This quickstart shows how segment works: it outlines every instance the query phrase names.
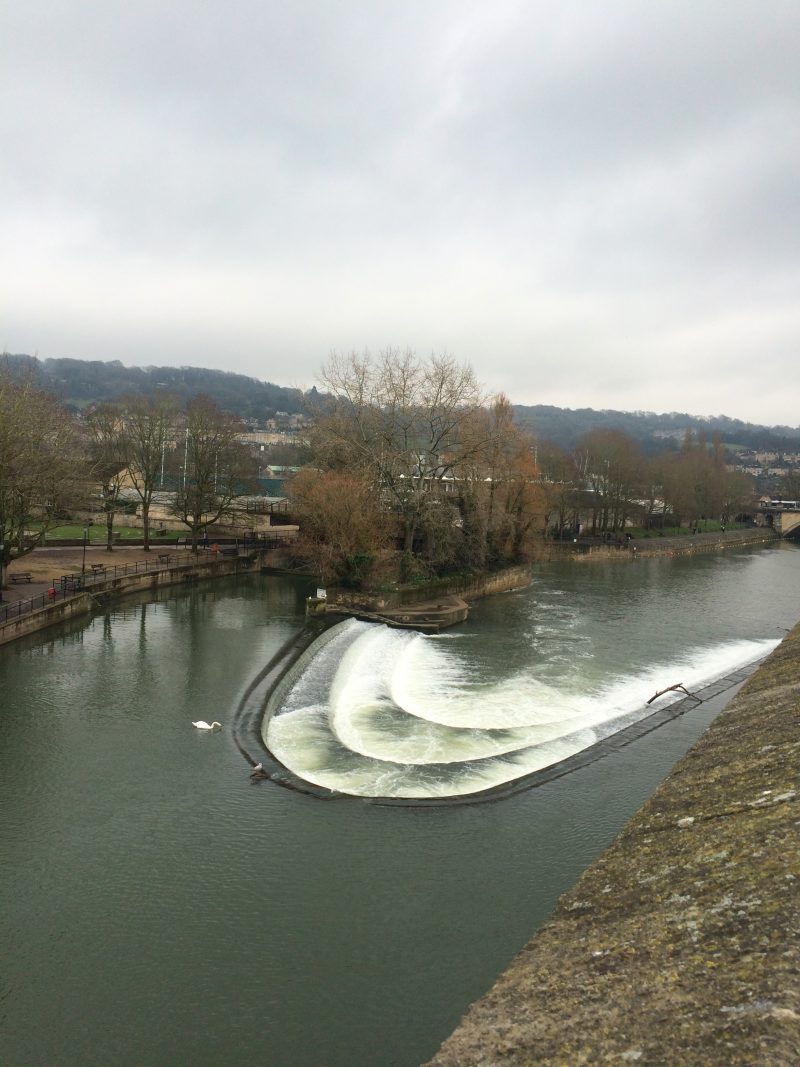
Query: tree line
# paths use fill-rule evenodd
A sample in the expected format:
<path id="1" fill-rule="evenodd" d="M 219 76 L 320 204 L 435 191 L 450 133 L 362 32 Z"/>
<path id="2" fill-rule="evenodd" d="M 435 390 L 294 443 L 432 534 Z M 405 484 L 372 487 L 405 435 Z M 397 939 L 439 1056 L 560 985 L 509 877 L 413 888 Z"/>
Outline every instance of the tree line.
<path id="1" fill-rule="evenodd" d="M 301 547 L 323 579 L 355 584 L 386 580 L 396 567 L 400 579 L 427 578 L 454 570 L 477 569 L 531 559 L 543 538 L 623 535 L 632 524 L 653 527 L 666 522 L 692 524 L 705 517 L 727 519 L 751 506 L 752 488 L 746 476 L 727 470 L 721 437 L 687 432 L 679 452 L 647 457 L 632 437 L 621 430 L 601 429 L 587 431 L 570 451 L 540 440 L 517 425 L 512 404 L 505 396 L 488 397 L 470 368 L 445 355 L 420 360 L 411 351 L 389 350 L 374 357 L 369 354 L 332 355 L 321 374 L 325 400 L 315 419 L 311 442 L 312 461 L 287 488 L 301 524 Z"/>
<path id="2" fill-rule="evenodd" d="M 94 361 L 60 358 L 39 359 L 28 355 L 6 355 L 5 359 L 23 369 L 37 387 L 59 398 L 68 408 L 79 411 L 98 403 L 113 402 L 133 396 L 152 397 L 167 390 L 183 404 L 197 394 L 207 395 L 225 410 L 247 420 L 263 422 L 278 413 L 305 414 L 308 404 L 320 401 L 315 387 L 306 392 L 236 373 L 195 367 L 126 367 L 119 361 Z M 704 432 L 710 437 L 717 431 L 727 443 L 757 450 L 794 452 L 800 448 L 800 428 L 756 425 L 722 415 L 705 417 L 676 412 L 658 414 L 653 412 L 562 408 L 550 405 L 513 405 L 516 423 L 539 438 L 571 451 L 584 434 L 594 429 L 612 429 L 627 432 L 645 454 L 653 455 L 666 451 L 679 451 L 684 431 L 690 428 L 695 435 Z"/>
<path id="3" fill-rule="evenodd" d="M 687 431 L 679 451 L 647 456 L 631 436 L 620 429 L 593 429 L 580 436 L 571 450 L 542 440 L 520 427 L 508 397 L 488 395 L 470 367 L 445 354 L 421 359 L 411 352 L 392 349 L 379 354 L 332 354 L 321 373 L 321 392 L 314 391 L 309 461 L 286 489 L 301 527 L 298 555 L 324 580 L 356 584 L 422 580 L 455 571 L 478 570 L 533 558 L 542 539 L 584 536 L 621 537 L 633 526 L 690 525 L 705 517 L 728 521 L 752 504 L 752 487 L 746 476 L 728 470 L 721 436 Z M 91 406 L 79 416 L 44 391 L 16 365 L 0 365 L 0 539 L 3 565 L 41 544 L 47 530 L 77 508 L 102 511 L 110 550 L 115 520 L 131 493 L 141 510 L 145 548 L 150 548 L 151 507 L 159 490 L 169 491 L 170 510 L 186 527 L 195 549 L 203 529 L 220 521 L 236 496 L 256 490 L 256 458 L 238 439 L 243 425 L 206 396 L 194 396 L 184 403 L 167 391 Z"/>
<path id="4" fill-rule="evenodd" d="M 240 443 L 241 423 L 206 397 L 196 396 L 182 405 L 168 392 L 93 406 L 80 417 L 36 385 L 32 378 L 7 364 L 0 367 L 0 563 L 4 569 L 13 558 L 22 557 L 43 543 L 47 532 L 77 511 L 102 511 L 107 531 L 107 548 L 112 549 L 114 524 L 130 493 L 141 508 L 145 550 L 151 548 L 150 512 L 156 492 L 169 486 L 171 511 L 186 527 L 195 549 L 202 530 L 220 520 L 236 496 L 257 490 L 257 464 L 249 449 Z"/>

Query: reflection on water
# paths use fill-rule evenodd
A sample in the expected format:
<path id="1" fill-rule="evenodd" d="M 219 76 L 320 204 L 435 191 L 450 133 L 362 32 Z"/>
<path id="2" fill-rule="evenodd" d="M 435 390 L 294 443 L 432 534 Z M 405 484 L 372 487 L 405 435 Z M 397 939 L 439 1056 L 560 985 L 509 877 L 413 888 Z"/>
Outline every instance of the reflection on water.
<path id="1" fill-rule="evenodd" d="M 0 1063 L 89 1067 L 185 1064 L 201 1067 L 264 1061 L 285 1067 L 413 1067 L 425 1061 L 570 886 L 720 709 L 706 704 L 581 770 L 492 804 L 414 808 L 370 804 L 348 798 L 328 803 L 264 782 L 253 785 L 229 725 L 247 684 L 303 624 L 303 599 L 313 588 L 288 579 L 247 577 L 164 591 L 156 600 L 126 599 L 104 615 L 28 638 L 0 650 Z M 345 671 L 336 688 L 337 728 L 392 775 L 396 765 L 375 757 L 395 750 L 418 759 L 449 757 L 448 737 L 469 755 L 473 744 L 498 746 L 479 760 L 517 759 L 497 751 L 518 731 L 545 732 L 592 708 L 622 707 L 646 670 L 653 690 L 681 680 L 738 643 L 773 641 L 798 620 L 800 553 L 789 547 L 692 561 L 609 567 L 541 569 L 531 590 L 476 603 L 468 623 L 434 640 L 386 638 L 399 669 L 375 671 L 372 652 L 354 678 Z M 329 701 L 330 672 L 321 671 L 318 690 L 310 674 L 297 692 L 298 708 Z M 418 780 L 465 769 L 467 762 L 409 764 Z M 200 737 L 190 722 L 200 718 L 222 720 L 224 730 Z M 331 727 L 319 730 L 319 765 L 329 758 Z M 357 626 L 347 639 L 356 657 L 363 632 Z"/>

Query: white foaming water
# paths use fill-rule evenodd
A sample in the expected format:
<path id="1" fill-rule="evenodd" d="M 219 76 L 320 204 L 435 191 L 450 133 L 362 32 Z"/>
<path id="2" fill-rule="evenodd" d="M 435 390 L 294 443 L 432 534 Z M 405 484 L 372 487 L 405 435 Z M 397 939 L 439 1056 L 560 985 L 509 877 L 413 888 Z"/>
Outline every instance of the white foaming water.
<path id="1" fill-rule="evenodd" d="M 269 722 L 264 740 L 275 756 L 301 778 L 332 790 L 362 796 L 419 798 L 464 795 L 502 784 L 561 761 L 649 714 L 646 700 L 678 679 L 691 691 L 769 653 L 779 642 L 771 640 L 740 640 L 721 643 L 612 681 L 594 691 L 576 691 L 577 678 L 560 689 L 537 679 L 532 670 L 519 670 L 497 683 L 479 679 L 449 642 L 352 620 L 339 626 L 320 654 L 311 660 L 290 690 L 282 708 Z M 683 696 L 679 693 L 660 697 L 658 708 Z"/>

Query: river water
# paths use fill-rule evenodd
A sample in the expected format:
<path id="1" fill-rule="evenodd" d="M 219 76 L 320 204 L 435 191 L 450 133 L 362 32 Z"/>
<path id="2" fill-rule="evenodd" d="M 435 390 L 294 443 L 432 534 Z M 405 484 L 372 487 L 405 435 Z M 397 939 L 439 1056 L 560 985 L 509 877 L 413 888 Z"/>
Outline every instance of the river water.
<path id="1" fill-rule="evenodd" d="M 278 1067 L 410 1067 L 430 1056 L 472 1000 L 482 994 L 586 865 L 608 843 L 732 694 L 707 701 L 619 750 L 610 750 L 576 771 L 500 800 L 454 806 L 384 806 L 346 795 L 328 801 L 263 782 L 252 783 L 230 726 L 241 695 L 260 669 L 301 626 L 307 582 L 266 577 L 225 580 L 121 603 L 104 615 L 0 649 L 0 1062 L 6 1065 L 274 1065 Z M 431 639 L 348 622 L 338 629 L 322 654 L 301 671 L 276 717 L 282 757 L 307 780 L 369 794 L 436 798 L 519 778 L 634 721 L 653 692 L 680 681 L 692 689 L 767 653 L 800 616 L 800 554 L 787 544 L 695 558 L 540 568 L 533 588 L 476 603 L 468 624 Z M 198 718 L 223 721 L 223 731 L 200 735 L 190 724 Z"/>

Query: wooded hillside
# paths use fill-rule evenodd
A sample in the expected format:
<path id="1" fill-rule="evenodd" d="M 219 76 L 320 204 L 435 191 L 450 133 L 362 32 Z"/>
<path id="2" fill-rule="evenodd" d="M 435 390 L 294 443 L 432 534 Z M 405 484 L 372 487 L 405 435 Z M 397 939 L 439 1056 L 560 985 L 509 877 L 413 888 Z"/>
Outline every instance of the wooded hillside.
<path id="1" fill-rule="evenodd" d="M 800 429 L 782 426 L 766 427 L 723 416 L 704 417 L 682 413 L 627 412 L 614 410 L 568 409 L 545 405 L 515 405 L 515 414 L 519 426 L 534 433 L 540 440 L 549 441 L 570 451 L 583 434 L 596 429 L 622 430 L 635 440 L 646 454 L 654 455 L 666 450 L 678 450 L 687 430 L 704 431 L 709 440 L 717 431 L 725 444 L 732 444 L 755 450 L 796 451 L 800 448 Z"/>
<path id="2" fill-rule="evenodd" d="M 192 367 L 126 367 L 119 361 L 84 361 L 73 359 L 40 359 L 26 355 L 4 355 L 4 360 L 33 376 L 35 385 L 54 394 L 64 405 L 79 410 L 97 402 L 108 402 L 131 396 L 152 397 L 160 388 L 177 396 L 181 404 L 200 393 L 209 396 L 218 406 L 244 419 L 262 422 L 281 411 L 291 414 L 306 412 L 309 398 L 316 397 L 316 388 L 305 394 L 299 389 L 288 388 L 236 373 Z M 704 417 L 683 413 L 628 412 L 615 410 L 569 409 L 546 405 L 515 405 L 514 410 L 519 426 L 569 451 L 584 433 L 597 429 L 620 429 L 632 437 L 646 455 L 679 449 L 686 430 L 704 431 L 709 438 L 717 431 L 725 443 L 752 449 L 795 452 L 800 450 L 800 428 L 756 425 L 723 416 Z"/>
<path id="3" fill-rule="evenodd" d="M 73 359 L 40 359 L 24 355 L 6 355 L 5 359 L 12 365 L 31 375 L 36 386 L 52 393 L 69 408 L 82 409 L 94 403 L 115 401 L 124 397 L 139 396 L 150 399 L 159 389 L 176 395 L 181 405 L 198 394 L 207 395 L 220 407 L 242 418 L 263 422 L 279 411 L 294 414 L 305 411 L 306 401 L 301 390 L 284 387 L 236 373 L 192 367 L 126 367 L 119 361 L 84 361 Z"/>

